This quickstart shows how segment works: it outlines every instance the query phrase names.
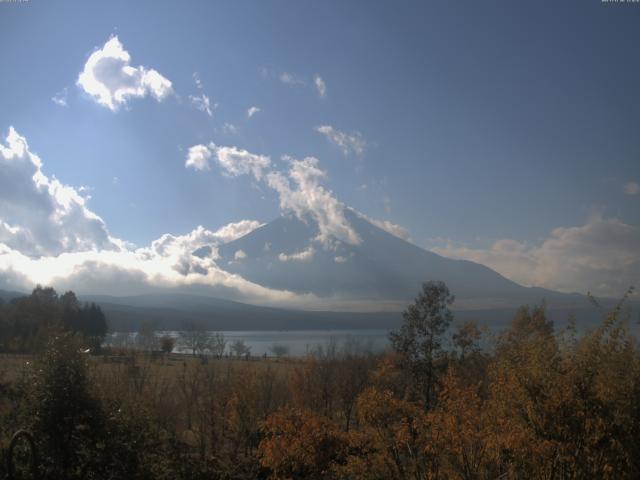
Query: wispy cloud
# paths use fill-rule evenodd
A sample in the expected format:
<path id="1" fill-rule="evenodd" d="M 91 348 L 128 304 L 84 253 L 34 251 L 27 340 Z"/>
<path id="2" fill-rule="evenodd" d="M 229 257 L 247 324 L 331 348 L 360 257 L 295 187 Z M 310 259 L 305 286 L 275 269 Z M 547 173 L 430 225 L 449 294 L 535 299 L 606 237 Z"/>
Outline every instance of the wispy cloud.
<path id="1" fill-rule="evenodd" d="M 282 72 L 279 76 L 279 80 L 283 83 L 289 85 L 304 85 L 305 83 L 304 81 L 292 73 L 288 72 Z"/>
<path id="2" fill-rule="evenodd" d="M 203 85 L 200 77 L 198 72 L 194 72 L 192 76 L 193 79 L 195 84 L 198 89 L 202 89 L 203 87 Z"/>
<path id="3" fill-rule="evenodd" d="M 53 103 L 59 106 L 63 107 L 67 107 L 68 88 L 67 90 L 66 86 L 64 89 L 54 95 L 51 99 Z"/>
<path id="4" fill-rule="evenodd" d="M 636 195 L 640 194 L 640 184 L 637 183 L 632 181 L 625 184 L 624 189 L 625 194 L 630 195 Z"/>
<path id="5" fill-rule="evenodd" d="M 259 113 L 261 110 L 260 108 L 255 106 L 251 106 L 247 111 L 247 116 L 248 118 L 252 118 L 255 114 Z"/>
<path id="6" fill-rule="evenodd" d="M 351 153 L 362 155 L 364 152 L 366 146 L 366 142 L 362 136 L 362 134 L 358 132 L 354 132 L 350 134 L 340 131 L 329 125 L 323 125 L 315 127 L 315 131 L 324 135 L 327 139 L 329 141 L 340 148 L 345 156 L 347 156 Z"/>
<path id="7" fill-rule="evenodd" d="M 223 133 L 228 134 L 234 134 L 238 133 L 238 128 L 233 124 L 226 122 L 222 127 L 222 129 Z"/>
<path id="8" fill-rule="evenodd" d="M 327 93 L 327 88 L 325 83 L 323 79 L 318 75 L 317 74 L 314 78 L 314 84 L 318 93 L 322 98 L 326 97 Z"/>
<path id="9" fill-rule="evenodd" d="M 214 103 L 212 107 L 208 96 L 203 93 L 198 96 L 189 95 L 189 99 L 191 103 L 196 109 L 205 113 L 210 117 L 214 116 L 213 115 L 213 110 L 219 105 Z"/>
<path id="10" fill-rule="evenodd" d="M 372 218 L 356 210 L 352 209 L 355 213 L 371 223 L 391 234 L 406 241 L 410 241 L 411 239 L 409 231 L 405 228 L 388 220 L 381 220 Z"/>

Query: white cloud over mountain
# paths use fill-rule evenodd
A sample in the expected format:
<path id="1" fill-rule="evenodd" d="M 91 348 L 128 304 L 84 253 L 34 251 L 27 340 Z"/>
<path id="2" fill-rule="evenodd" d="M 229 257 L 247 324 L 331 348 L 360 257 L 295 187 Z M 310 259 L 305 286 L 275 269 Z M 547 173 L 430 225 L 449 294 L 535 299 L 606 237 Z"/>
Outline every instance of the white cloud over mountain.
<path id="1" fill-rule="evenodd" d="M 225 271 L 216 264 L 217 246 L 243 236 L 262 225 L 257 221 L 247 220 L 231 223 L 215 231 L 200 226 L 185 235 L 165 234 L 146 247 L 135 249 L 125 242 L 111 236 L 101 218 L 88 208 L 85 199 L 73 188 L 45 175 L 42 171 L 42 161 L 30 149 L 25 139 L 11 127 L 4 143 L 0 143 L 0 287 L 16 290 L 28 290 L 38 283 L 62 289 L 69 288 L 82 292 L 126 295 L 154 291 L 165 288 L 196 288 L 211 294 L 222 294 L 244 300 L 273 304 L 305 301 L 306 297 L 283 291 L 268 289 Z"/>
<path id="2" fill-rule="evenodd" d="M 129 53 L 125 50 L 118 37 L 114 36 L 107 41 L 103 47 L 94 51 L 89 57 L 77 80 L 77 85 L 93 98 L 97 103 L 113 111 L 126 104 L 130 98 L 139 98 L 150 95 L 160 102 L 172 93 L 172 82 L 155 70 L 142 66 L 134 67 L 130 65 L 131 58 Z"/>
<path id="3" fill-rule="evenodd" d="M 278 257 L 280 261 L 285 262 L 291 261 L 306 262 L 310 261 L 314 258 L 315 251 L 314 247 L 311 245 L 303 250 L 296 252 L 288 254 L 280 253 Z"/>
<path id="4" fill-rule="evenodd" d="M 488 266 L 516 282 L 529 286 L 540 286 L 560 291 L 585 293 L 589 291 L 602 295 L 621 296 L 630 285 L 640 286 L 640 227 L 627 224 L 616 218 L 605 218 L 600 215 L 593 215 L 583 226 L 555 228 L 539 245 L 531 245 L 511 239 L 499 240 L 486 250 L 450 244 L 431 249 L 435 252 L 448 257 L 468 259 Z"/>
<path id="5" fill-rule="evenodd" d="M 200 226 L 185 235 L 165 234 L 146 247 L 136 248 L 110 235 L 104 221 L 87 207 L 86 200 L 78 190 L 44 174 L 42 161 L 30 148 L 25 138 L 11 127 L 5 141 L 0 143 L 0 288 L 29 289 L 36 283 L 52 285 L 59 289 L 72 288 L 82 292 L 99 292 L 113 294 L 134 294 L 165 288 L 193 288 L 205 293 L 268 304 L 303 305 L 318 298 L 263 287 L 224 270 L 217 263 L 219 246 L 247 234 L 261 226 L 260 222 L 248 220 L 232 223 L 217 230 L 210 230 Z M 602 295 L 619 295 L 630 285 L 637 285 L 640 278 L 640 228 L 615 219 L 594 215 L 582 226 L 555 229 L 537 246 L 504 238 L 485 249 L 448 244 L 432 250 L 445 256 L 468 259 L 485 264 L 519 283 L 566 291 L 589 291 Z M 283 156 L 287 166 L 282 170 L 275 170 L 268 156 L 255 154 L 236 147 L 223 147 L 211 144 L 191 147 L 185 166 L 199 170 L 208 169 L 213 158 L 224 174 L 229 176 L 250 175 L 276 192 L 283 212 L 291 212 L 304 221 L 312 220 L 317 224 L 319 233 L 313 245 L 300 251 L 282 252 L 278 258 L 284 262 L 312 260 L 317 246 L 332 249 L 339 242 L 355 245 L 362 241 L 345 216 L 345 207 L 325 185 L 328 176 L 314 156 L 299 160 Z M 379 221 L 365 217 L 366 219 L 397 236 L 406 238 L 408 234 L 403 228 L 388 221 Z M 334 262 L 344 262 L 346 257 L 336 256 Z"/>
<path id="6" fill-rule="evenodd" d="M 330 247 L 335 240 L 351 244 L 359 244 L 361 240 L 344 215 L 345 205 L 337 199 L 335 195 L 323 185 L 327 178 L 326 172 L 320 168 L 318 159 L 314 157 L 307 157 L 302 160 L 295 159 L 287 156 L 281 158 L 290 166 L 286 172 L 273 169 L 269 156 L 255 154 L 234 146 L 224 148 L 211 143 L 207 145 L 195 145 L 189 149 L 185 163 L 186 167 L 198 170 L 210 170 L 210 159 L 215 159 L 225 175 L 234 176 L 252 174 L 257 181 L 263 180 L 266 185 L 278 193 L 280 206 L 283 212 L 292 212 L 299 218 L 305 221 L 310 218 L 317 223 L 319 231 L 318 241 L 326 247 Z M 409 235 L 406 229 L 387 220 L 376 220 L 359 213 L 369 221 L 392 234 L 407 240 Z"/>
<path id="7" fill-rule="evenodd" d="M 276 171 L 269 172 L 266 177 L 267 184 L 279 194 L 281 210 L 292 211 L 299 218 L 305 220 L 308 215 L 317 223 L 319 231 L 318 240 L 327 247 L 335 239 L 351 244 L 359 244 L 361 240 L 344 215 L 344 204 L 337 200 L 333 193 L 325 188 L 321 183 L 326 177 L 326 172 L 319 168 L 317 158 L 309 157 L 302 160 L 298 160 L 288 157 L 283 158 L 291 165 L 287 175 Z"/>
<path id="8" fill-rule="evenodd" d="M 356 214 L 360 216 L 369 222 L 397 237 L 407 241 L 411 241 L 411 238 L 408 230 L 400 225 L 394 223 L 388 220 L 380 220 L 372 218 L 360 212 L 354 210 Z"/>

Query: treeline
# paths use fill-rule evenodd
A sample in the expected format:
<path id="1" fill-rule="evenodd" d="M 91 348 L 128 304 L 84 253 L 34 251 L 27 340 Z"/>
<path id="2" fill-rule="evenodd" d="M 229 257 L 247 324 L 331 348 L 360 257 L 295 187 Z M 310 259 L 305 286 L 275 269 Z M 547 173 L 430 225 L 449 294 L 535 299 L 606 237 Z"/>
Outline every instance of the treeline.
<path id="1" fill-rule="evenodd" d="M 15 298 L 8 302 L 4 302 L 0 298 L 0 352 L 24 353 L 36 351 L 44 346 L 51 331 L 60 330 L 79 333 L 85 340 L 86 348 L 98 351 L 107 332 L 107 320 L 101 308 L 93 303 L 80 303 L 74 292 L 68 291 L 62 295 L 58 295 L 54 289 L 49 287 L 45 288 L 38 285 L 29 296 Z"/>
<path id="2" fill-rule="evenodd" d="M 42 357 L 25 368 L 18 381 L 3 384 L 2 422 L 6 430 L 26 427 L 34 433 L 46 478 L 73 479 L 465 479 L 634 479 L 640 477 L 640 355 L 637 342 L 627 331 L 624 301 L 604 315 L 600 327 L 579 336 L 573 326 L 558 332 L 546 316 L 544 306 L 520 308 L 507 330 L 490 339 L 472 323 L 456 325 L 450 336 L 452 295 L 443 283 L 429 282 L 405 312 L 403 326 L 390 335 L 392 349 L 384 355 L 372 355 L 354 343 L 321 347 L 302 361 L 205 361 L 187 356 L 173 363 L 166 359 L 155 363 L 136 353 L 134 362 L 114 364 L 81 354 L 77 338 L 70 334 L 53 335 Z"/>

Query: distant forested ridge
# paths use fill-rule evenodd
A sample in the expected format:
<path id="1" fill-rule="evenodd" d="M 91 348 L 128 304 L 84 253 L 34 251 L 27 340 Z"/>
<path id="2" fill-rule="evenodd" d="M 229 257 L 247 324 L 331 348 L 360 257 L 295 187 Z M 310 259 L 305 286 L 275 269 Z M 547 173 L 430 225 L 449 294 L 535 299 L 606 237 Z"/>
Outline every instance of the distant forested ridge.
<path id="1" fill-rule="evenodd" d="M 50 332 L 59 329 L 65 331 L 75 332 L 81 335 L 87 340 L 89 348 L 99 349 L 108 329 L 106 317 L 101 308 L 94 303 L 83 303 L 79 301 L 74 292 L 69 291 L 60 296 L 53 288 L 37 286 L 30 295 L 22 296 L 17 295 L 0 298 L 0 347 L 3 351 L 18 352 L 33 351 L 38 345 L 43 343 Z"/>

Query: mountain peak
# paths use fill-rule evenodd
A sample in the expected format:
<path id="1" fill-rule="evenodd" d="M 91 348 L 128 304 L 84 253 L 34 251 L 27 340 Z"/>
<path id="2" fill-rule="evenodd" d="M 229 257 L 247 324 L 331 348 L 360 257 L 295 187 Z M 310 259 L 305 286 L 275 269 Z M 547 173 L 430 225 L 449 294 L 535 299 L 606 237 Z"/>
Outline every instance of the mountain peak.
<path id="1" fill-rule="evenodd" d="M 251 281 L 270 288 L 287 290 L 298 293 L 312 293 L 321 297 L 337 296 L 365 300 L 411 300 L 425 280 L 444 280 L 460 299 L 525 296 L 530 290 L 511 281 L 485 266 L 469 261 L 448 259 L 412 244 L 371 223 L 362 215 L 350 209 L 344 209 L 344 216 L 361 241 L 355 245 L 334 238 L 323 242 L 318 237 L 319 229 L 313 219 L 283 216 L 219 248 L 219 265 L 230 272 L 238 274 Z"/>

